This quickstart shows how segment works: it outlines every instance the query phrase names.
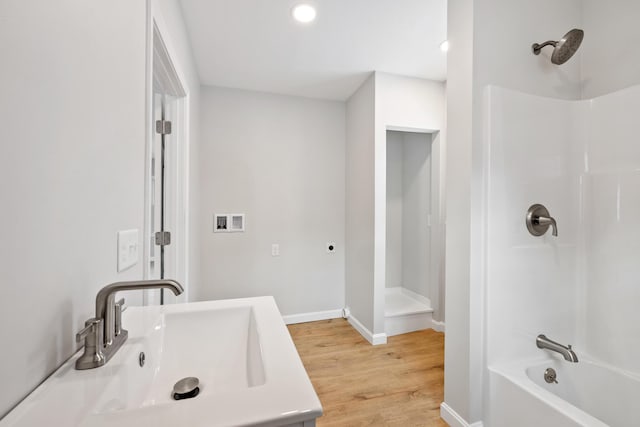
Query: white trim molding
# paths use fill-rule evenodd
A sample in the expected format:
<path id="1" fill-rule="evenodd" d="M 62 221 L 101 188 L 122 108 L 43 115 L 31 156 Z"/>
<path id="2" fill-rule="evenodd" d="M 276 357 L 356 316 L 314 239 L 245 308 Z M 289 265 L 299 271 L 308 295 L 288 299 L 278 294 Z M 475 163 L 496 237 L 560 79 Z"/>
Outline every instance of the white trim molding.
<path id="1" fill-rule="evenodd" d="M 387 337 L 386 333 L 382 333 L 374 334 L 365 327 L 360 321 L 350 314 L 349 314 L 347 318 L 348 322 L 368 341 L 373 345 L 387 344 Z"/>
<path id="2" fill-rule="evenodd" d="M 440 332 L 444 333 L 445 331 L 445 323 L 441 321 L 437 321 L 433 319 L 432 320 L 432 329 L 438 332 Z"/>
<path id="3" fill-rule="evenodd" d="M 334 319 L 343 317 L 343 309 L 334 309 L 336 310 L 331 310 L 315 312 L 303 313 L 282 316 L 285 324 L 293 324 L 302 323 L 325 320 Z"/>
<path id="4" fill-rule="evenodd" d="M 440 406 L 440 414 L 442 419 L 451 427 L 483 427 L 483 423 L 481 421 L 470 424 L 466 421 L 456 412 L 448 405 L 444 401 Z"/>

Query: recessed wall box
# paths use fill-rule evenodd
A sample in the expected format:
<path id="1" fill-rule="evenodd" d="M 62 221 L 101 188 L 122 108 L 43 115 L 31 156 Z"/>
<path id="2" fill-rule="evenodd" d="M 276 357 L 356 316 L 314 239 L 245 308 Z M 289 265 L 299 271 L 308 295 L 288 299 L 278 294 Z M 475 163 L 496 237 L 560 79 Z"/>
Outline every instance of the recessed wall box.
<path id="1" fill-rule="evenodd" d="M 245 216 L 244 214 L 231 214 L 229 224 L 230 222 L 230 231 L 233 232 L 244 232 Z"/>
<path id="2" fill-rule="evenodd" d="M 214 214 L 214 232 L 244 232 L 245 228 L 245 214 Z"/>
<path id="3" fill-rule="evenodd" d="M 215 214 L 214 217 L 214 232 L 227 232 L 228 230 L 227 214 Z"/>

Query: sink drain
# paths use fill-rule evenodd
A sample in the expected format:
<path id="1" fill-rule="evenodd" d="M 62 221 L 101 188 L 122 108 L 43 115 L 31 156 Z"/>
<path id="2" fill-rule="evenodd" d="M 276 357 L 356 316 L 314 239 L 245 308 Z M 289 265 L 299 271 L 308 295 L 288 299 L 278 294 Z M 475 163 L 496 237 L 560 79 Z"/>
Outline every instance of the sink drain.
<path id="1" fill-rule="evenodd" d="M 173 392 L 173 399 L 180 400 L 192 398 L 196 397 L 199 393 L 199 379 L 195 377 L 187 377 L 180 380 L 174 385 Z"/>

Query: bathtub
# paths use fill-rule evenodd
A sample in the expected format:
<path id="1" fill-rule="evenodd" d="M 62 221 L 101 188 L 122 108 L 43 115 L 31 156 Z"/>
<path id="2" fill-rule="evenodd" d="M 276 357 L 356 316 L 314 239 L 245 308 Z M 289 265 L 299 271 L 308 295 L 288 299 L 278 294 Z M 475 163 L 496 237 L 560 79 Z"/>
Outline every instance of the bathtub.
<path id="1" fill-rule="evenodd" d="M 577 426 L 600 427 L 625 427 L 640 426 L 640 378 L 581 358 L 580 363 L 570 363 L 560 359 L 541 359 L 525 362 L 493 366 L 489 368 L 489 381 L 490 395 L 488 425 L 492 427 L 538 427 L 542 426 L 557 427 L 573 427 Z M 544 373 L 547 368 L 552 368 L 556 371 L 558 384 L 548 384 L 544 379 Z"/>

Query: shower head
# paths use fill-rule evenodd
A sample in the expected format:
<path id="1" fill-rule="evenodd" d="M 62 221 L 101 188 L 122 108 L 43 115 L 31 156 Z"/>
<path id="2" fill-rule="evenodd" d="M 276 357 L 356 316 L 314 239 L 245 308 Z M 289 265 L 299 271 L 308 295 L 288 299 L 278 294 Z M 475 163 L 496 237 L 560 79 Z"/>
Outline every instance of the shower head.
<path id="1" fill-rule="evenodd" d="M 584 37 L 584 31 L 579 29 L 572 29 L 559 41 L 548 41 L 541 44 L 536 43 L 532 45 L 533 52 L 535 55 L 539 55 L 542 48 L 549 45 L 555 46 L 551 58 L 552 63 L 559 65 L 563 64 L 571 58 L 579 48 Z"/>

